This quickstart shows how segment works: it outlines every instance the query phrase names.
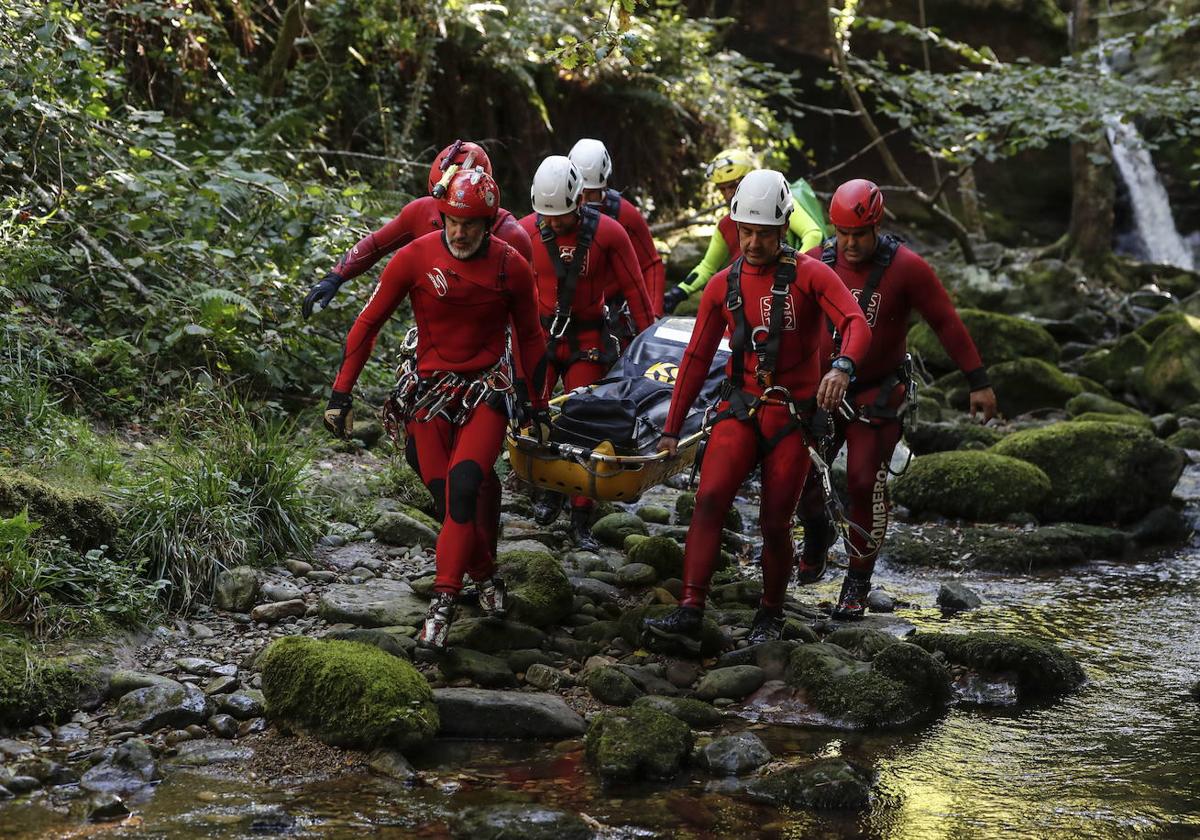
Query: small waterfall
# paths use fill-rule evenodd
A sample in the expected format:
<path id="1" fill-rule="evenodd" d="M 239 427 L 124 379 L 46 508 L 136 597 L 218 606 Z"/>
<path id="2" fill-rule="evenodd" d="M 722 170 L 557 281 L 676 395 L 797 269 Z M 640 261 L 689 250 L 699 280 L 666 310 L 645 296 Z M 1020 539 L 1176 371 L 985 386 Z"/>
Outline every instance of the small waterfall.
<path id="1" fill-rule="evenodd" d="M 1117 167 L 1129 191 L 1133 211 L 1135 227 L 1147 260 L 1153 263 L 1170 265 L 1189 270 L 1195 269 L 1194 253 L 1176 227 L 1166 190 L 1143 139 L 1135 126 L 1114 116 L 1110 116 L 1104 121 Z"/>

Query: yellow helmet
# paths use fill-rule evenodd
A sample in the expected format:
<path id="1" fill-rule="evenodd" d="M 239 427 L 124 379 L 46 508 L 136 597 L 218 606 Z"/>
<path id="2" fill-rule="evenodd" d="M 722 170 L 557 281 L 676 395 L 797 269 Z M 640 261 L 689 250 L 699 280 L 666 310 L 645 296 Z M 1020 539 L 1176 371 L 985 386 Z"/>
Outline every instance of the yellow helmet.
<path id="1" fill-rule="evenodd" d="M 749 153 L 741 149 L 732 148 L 723 150 L 717 154 L 707 166 L 706 171 L 706 177 L 714 184 L 720 184 L 734 181 L 743 177 L 751 171 L 757 168 L 757 163 Z"/>

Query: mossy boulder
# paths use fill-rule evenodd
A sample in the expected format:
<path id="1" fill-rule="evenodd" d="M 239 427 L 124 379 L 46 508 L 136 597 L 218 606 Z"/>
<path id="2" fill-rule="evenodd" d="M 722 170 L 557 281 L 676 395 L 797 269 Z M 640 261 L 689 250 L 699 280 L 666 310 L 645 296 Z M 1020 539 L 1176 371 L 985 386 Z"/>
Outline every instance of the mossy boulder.
<path id="1" fill-rule="evenodd" d="M 636 699 L 634 707 L 651 707 L 680 719 L 695 728 L 703 730 L 712 729 L 720 725 L 724 719 L 724 715 L 711 704 L 692 698 L 649 695 Z"/>
<path id="2" fill-rule="evenodd" d="M 1050 362 L 1058 362 L 1059 348 L 1052 335 L 1042 327 L 1027 320 L 993 312 L 963 308 L 959 313 L 980 354 L 985 365 L 990 366 L 1023 358 L 1035 358 Z M 928 369 L 939 373 L 956 370 L 957 366 L 945 351 L 933 330 L 926 322 L 920 321 L 910 329 L 908 336 L 909 349 L 920 355 Z"/>
<path id="3" fill-rule="evenodd" d="M 917 455 L 964 449 L 985 449 L 995 444 L 1004 437 L 1004 433 L 993 427 L 966 420 L 947 422 L 926 422 L 922 414 L 920 420 L 905 430 L 905 440 L 912 452 Z"/>
<path id="4" fill-rule="evenodd" d="M 858 660 L 867 661 L 873 660 L 876 654 L 900 641 L 894 636 L 880 630 L 862 627 L 842 627 L 825 637 L 824 641 L 842 648 Z"/>
<path id="5" fill-rule="evenodd" d="M 1123 414 L 1142 415 L 1137 409 L 1115 400 L 1093 393 L 1085 392 L 1069 400 L 1065 407 L 1068 415 L 1072 417 L 1078 417 L 1085 414 L 1105 414 L 1116 415 Z"/>
<path id="6" fill-rule="evenodd" d="M 626 537 L 630 535 L 648 535 L 648 530 L 645 521 L 633 514 L 619 512 L 606 515 L 597 521 L 592 527 L 593 535 L 602 543 L 617 548 L 622 548 Z"/>
<path id="7" fill-rule="evenodd" d="M 1117 529 L 1074 523 L 1063 523 L 1023 531 L 993 527 L 968 527 L 959 529 L 931 528 L 920 531 L 901 531 L 889 535 L 880 555 L 889 562 L 904 565 L 953 569 L 972 568 L 1026 572 L 1035 569 L 1065 566 L 1097 559 L 1123 557 L 1129 544 L 1127 534 Z"/>
<path id="8" fill-rule="evenodd" d="M 1018 697 L 1023 701 L 1050 699 L 1063 695 L 1081 685 L 1085 679 L 1084 672 L 1076 660 L 1052 643 L 1030 637 L 992 632 L 975 632 L 963 634 L 935 633 L 919 633 L 910 638 L 912 644 L 930 652 L 942 653 L 948 662 L 986 673 L 1010 672 L 1017 676 Z"/>
<path id="9" fill-rule="evenodd" d="M 645 618 L 660 617 L 672 611 L 674 607 L 663 605 L 656 605 L 625 610 L 618 620 L 621 638 L 635 647 L 642 645 L 643 622 Z M 718 653 L 725 645 L 727 640 L 717 624 L 710 617 L 704 616 L 700 637 L 700 653 L 706 656 Z"/>
<path id="10" fill-rule="evenodd" d="M 574 595 L 570 582 L 557 560 L 549 552 L 526 551 L 502 552 L 498 561 L 498 571 L 505 581 L 512 604 L 508 613 L 513 619 L 536 627 L 544 627 L 559 623 L 571 613 Z"/>
<path id="11" fill-rule="evenodd" d="M 753 799 L 779 807 L 799 809 L 849 809 L 866 808 L 869 804 L 873 780 L 870 772 L 840 758 L 824 758 L 802 766 L 771 773 L 753 781 L 746 790 Z"/>
<path id="12" fill-rule="evenodd" d="M 1134 332 L 1124 336 L 1108 347 L 1097 349 L 1086 354 L 1074 363 L 1074 368 L 1084 376 L 1102 383 L 1110 389 L 1122 390 L 1130 386 L 1134 380 L 1132 371 L 1144 365 L 1150 352 L 1150 346 L 1144 338 Z"/>
<path id="13" fill-rule="evenodd" d="M 1150 345 L 1164 332 L 1168 329 L 1175 326 L 1188 323 L 1189 316 L 1182 312 L 1174 310 L 1158 314 L 1138 327 L 1134 332 Z"/>
<path id="14" fill-rule="evenodd" d="M 819 711 L 841 725 L 851 728 L 886 728 L 906 725 L 935 711 L 950 695 L 950 677 L 945 668 L 924 650 L 902 642 L 888 646 L 875 653 L 872 663 L 862 662 L 837 645 L 824 642 L 800 645 L 791 652 L 785 678 L 788 684 L 806 690 L 809 699 Z"/>
<path id="15" fill-rule="evenodd" d="M 608 705 L 617 706 L 629 706 L 642 696 L 644 692 L 638 687 L 630 677 L 613 667 L 600 667 L 589 671 L 585 678 L 585 684 L 592 696 L 597 700 Z"/>
<path id="16" fill-rule="evenodd" d="M 419 746 L 431 739 L 439 728 L 438 713 L 428 681 L 409 663 L 373 647 L 346 641 L 325 641 L 293 636 L 274 641 L 267 649 L 262 660 L 262 678 L 268 716 L 282 724 L 308 731 L 330 745 L 363 749 L 382 746 L 405 750 Z"/>
<path id="17" fill-rule="evenodd" d="M 670 523 L 671 511 L 664 507 L 653 505 L 646 505 L 638 508 L 636 515 L 644 521 L 648 523 L 665 525 Z"/>
<path id="18" fill-rule="evenodd" d="M 56 722 L 78 708 L 80 695 L 95 678 L 91 672 L 71 667 L 68 663 L 47 659 L 38 652 L 20 645 L 5 644 L 0 640 L 0 730 L 15 729 L 39 722 Z"/>
<path id="19" fill-rule="evenodd" d="M 1177 430 L 1166 438 L 1165 442 L 1170 445 L 1181 449 L 1200 450 L 1200 428 L 1192 427 Z"/>
<path id="20" fill-rule="evenodd" d="M 1084 391 L 1084 387 L 1076 378 L 1062 372 L 1055 366 L 1037 358 L 1024 358 L 998 364 L 989 368 L 989 376 L 995 390 L 1000 411 L 1005 417 L 1012 417 L 1032 411 L 1047 408 L 1062 408 L 1071 399 Z"/>
<path id="21" fill-rule="evenodd" d="M 1168 328 L 1155 339 L 1144 365 L 1141 385 L 1144 395 L 1164 410 L 1174 410 L 1191 403 L 1200 401 L 1200 318 L 1189 316 L 1186 322 Z"/>
<path id="22" fill-rule="evenodd" d="M 938 452 L 915 458 L 903 475 L 896 479 L 892 487 L 893 498 L 914 512 L 930 512 L 950 517 L 989 522 L 1002 521 L 1014 513 L 1037 511 L 1052 487 L 1050 480 L 1037 466 L 1015 458 L 1003 456 L 986 451 Z"/>
<path id="23" fill-rule="evenodd" d="M 669 779 L 675 776 L 690 754 L 693 746 L 693 733 L 686 723 L 656 708 L 646 705 L 638 705 L 625 710 L 605 712 L 595 717 L 589 727 L 585 741 L 587 759 L 604 782 L 632 782 L 642 779 Z"/>
<path id="24" fill-rule="evenodd" d="M 21 471 L 0 468 L 0 518 L 11 518 L 27 508 L 30 519 L 41 524 L 39 535 L 62 537 L 78 550 L 113 544 L 118 525 L 116 513 L 98 496 L 57 487 Z"/>
<path id="25" fill-rule="evenodd" d="M 681 578 L 683 573 L 683 548 L 672 538 L 665 536 L 653 536 L 639 542 L 628 552 L 629 562 L 644 564 L 653 568 L 658 573 L 658 579 Z"/>
<path id="26" fill-rule="evenodd" d="M 382 512 L 371 525 L 371 529 L 379 541 L 388 545 L 405 547 L 420 546 L 430 548 L 436 546 L 440 526 L 429 517 L 414 508 Z"/>
<path id="27" fill-rule="evenodd" d="M 1041 468 L 1050 479 L 1052 491 L 1042 504 L 1040 514 L 1046 519 L 1088 523 L 1127 522 L 1169 501 L 1183 467 L 1183 457 L 1177 450 L 1140 428 L 1118 424 L 1088 421 L 1063 423 L 1015 433 L 993 447 L 991 452 L 1027 461 Z"/>
<path id="28" fill-rule="evenodd" d="M 1154 427 L 1151 418 L 1141 414 L 1114 414 L 1095 412 L 1086 412 L 1072 419 L 1083 422 L 1116 423 L 1142 429 L 1153 433 Z"/>

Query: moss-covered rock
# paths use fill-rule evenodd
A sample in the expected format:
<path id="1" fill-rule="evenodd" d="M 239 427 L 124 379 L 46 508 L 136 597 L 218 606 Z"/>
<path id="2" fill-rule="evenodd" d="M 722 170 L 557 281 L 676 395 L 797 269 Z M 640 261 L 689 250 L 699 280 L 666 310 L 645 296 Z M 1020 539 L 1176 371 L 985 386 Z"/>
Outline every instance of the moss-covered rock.
<path id="1" fill-rule="evenodd" d="M 1050 479 L 1052 490 L 1039 511 L 1047 519 L 1089 523 L 1124 522 L 1138 517 L 1168 501 L 1183 468 L 1183 457 L 1179 452 L 1142 429 L 1113 423 L 1071 422 L 1017 432 L 993 447 L 991 452 L 1025 460 L 1041 468 Z"/>
<path id="2" fill-rule="evenodd" d="M 1175 310 L 1159 313 L 1137 328 L 1134 332 L 1150 345 L 1164 332 L 1168 329 L 1188 322 L 1188 317 L 1185 313 Z"/>
<path id="3" fill-rule="evenodd" d="M 649 695 L 635 700 L 634 707 L 648 706 L 671 715 L 698 729 L 712 729 L 720 725 L 724 718 L 723 714 L 711 704 L 692 698 Z"/>
<path id="4" fill-rule="evenodd" d="M 399 510 L 382 512 L 371 525 L 371 529 L 379 541 L 388 545 L 405 547 L 418 546 L 430 548 L 436 546 L 440 526 L 429 517 L 416 509 Z"/>
<path id="5" fill-rule="evenodd" d="M 975 632 L 966 634 L 920 633 L 911 637 L 912 644 L 931 652 L 941 652 L 950 663 L 962 665 L 984 673 L 1011 672 L 1016 674 L 1019 699 L 1036 700 L 1054 698 L 1073 690 L 1084 682 L 1084 672 L 1076 660 L 1052 643 L 1029 637 L 990 632 Z"/>
<path id="6" fill-rule="evenodd" d="M 1041 326 L 1017 317 L 974 309 L 960 309 L 959 313 L 978 349 L 985 365 L 990 366 L 1029 357 L 1057 363 L 1060 350 L 1052 335 Z M 957 366 L 946 353 L 936 335 L 926 322 L 920 321 L 909 330 L 908 347 L 915 353 L 919 354 L 929 370 L 941 373 L 956 370 Z"/>
<path id="7" fill-rule="evenodd" d="M 832 809 L 864 808 L 869 805 L 872 780 L 870 772 L 839 758 L 824 758 L 802 766 L 771 773 L 753 781 L 746 790 L 753 799 L 780 807 L 803 809 L 813 808 Z"/>
<path id="8" fill-rule="evenodd" d="M 1166 438 L 1165 442 L 1170 445 L 1181 449 L 1200 450 L 1200 428 L 1192 427 L 1179 429 Z"/>
<path id="9" fill-rule="evenodd" d="M 1078 417 L 1085 414 L 1125 414 L 1142 415 L 1137 409 L 1115 400 L 1093 393 L 1085 392 L 1069 400 L 1065 407 L 1068 414 L 1072 417 Z"/>
<path id="10" fill-rule="evenodd" d="M 672 611 L 674 607 L 663 605 L 655 605 L 625 610 L 618 620 L 621 637 L 636 648 L 642 644 L 643 622 L 645 618 L 660 617 Z M 703 620 L 700 641 L 700 652 L 706 656 L 718 653 L 725 645 L 727 640 L 717 624 L 710 617 L 706 616 Z"/>
<path id="11" fill-rule="evenodd" d="M 1122 557 L 1128 546 L 1127 534 L 1117 529 L 1073 523 L 1065 523 L 1022 531 L 991 527 L 970 527 L 958 529 L 932 528 L 918 532 L 901 530 L 889 535 L 880 555 L 895 564 L 950 569 L 973 568 L 1027 572 L 1035 569 L 1064 566 L 1096 559 Z"/>
<path id="12" fill-rule="evenodd" d="M 590 840 L 594 835 L 592 828 L 580 815 L 552 809 L 540 804 L 514 802 L 488 805 L 469 809 L 462 814 L 453 828 L 453 837 L 459 840 Z"/>
<path id="13" fill-rule="evenodd" d="M 923 414 L 920 419 L 905 430 L 905 440 L 911 451 L 918 456 L 939 452 L 966 449 L 985 449 L 993 445 L 1004 437 L 1004 433 L 993 427 L 966 420 L 946 422 L 926 422 Z"/>
<path id="14" fill-rule="evenodd" d="M 893 498 L 915 512 L 930 512 L 950 517 L 989 522 L 1002 521 L 1014 513 L 1037 511 L 1051 488 L 1050 478 L 1034 465 L 1015 458 L 1002 456 L 986 451 L 936 452 L 914 459 L 906 472 L 895 481 L 892 487 Z"/>
<path id="15" fill-rule="evenodd" d="M 607 545 L 617 548 L 622 548 L 626 537 L 633 534 L 642 535 L 648 535 L 646 523 L 640 518 L 633 514 L 619 512 L 604 516 L 593 525 L 592 531 L 597 540 Z"/>
<path id="16" fill-rule="evenodd" d="M 1189 316 L 1186 322 L 1177 324 L 1163 331 L 1154 341 L 1144 365 L 1142 379 L 1142 390 L 1145 396 L 1163 409 L 1172 410 L 1200 400 L 1200 318 Z"/>
<path id="17" fill-rule="evenodd" d="M 24 646 L 0 643 L 0 729 L 14 729 L 42 721 L 51 722 L 59 720 L 77 708 L 80 695 L 92 677 L 82 670 L 74 669 L 64 662 L 46 659 L 43 655 Z"/>
<path id="18" fill-rule="evenodd" d="M 855 728 L 885 728 L 904 725 L 930 713 L 949 697 L 949 673 L 925 651 L 902 642 L 886 647 L 876 653 L 873 664 L 859 661 L 838 645 L 823 643 L 801 645 L 791 652 L 785 680 L 792 686 L 805 689 L 809 699 L 820 712 L 843 725 Z"/>
<path id="19" fill-rule="evenodd" d="M 690 754 L 693 746 L 693 735 L 687 724 L 669 714 L 647 705 L 639 705 L 626 710 L 605 712 L 593 719 L 586 736 L 586 758 L 605 782 L 625 781 L 630 782 L 643 778 L 654 779 L 669 779 L 675 776 Z"/>
<path id="20" fill-rule="evenodd" d="M 1141 414 L 1115 414 L 1095 412 L 1085 412 L 1072 419 L 1083 422 L 1116 423 L 1142 429 L 1153 433 L 1154 427 L 1151 418 Z"/>
<path id="21" fill-rule="evenodd" d="M 103 544 L 112 545 L 118 525 L 116 514 L 99 496 L 58 488 L 22 471 L 0 468 L 0 518 L 10 518 L 27 508 L 30 519 L 41 524 L 40 535 L 63 537 L 73 546 L 79 549 L 91 549 Z"/>
<path id="22" fill-rule="evenodd" d="M 679 578 L 683 573 L 683 548 L 672 538 L 665 536 L 655 536 L 641 541 L 629 551 L 628 556 L 631 563 L 641 563 L 651 567 L 658 573 L 658 579 Z"/>
<path id="23" fill-rule="evenodd" d="M 896 637 L 883 631 L 870 628 L 848 626 L 839 628 L 827 636 L 824 640 L 845 650 L 858 660 L 867 661 L 873 660 L 876 654 L 900 641 Z"/>
<path id="24" fill-rule="evenodd" d="M 330 745 L 358 748 L 388 746 L 403 750 L 416 747 L 430 740 L 439 728 L 438 712 L 428 682 L 411 664 L 371 646 L 341 641 L 323 641 L 294 636 L 277 640 L 264 652 L 262 678 L 268 716 L 282 724 L 308 731 Z"/>
<path id="25" fill-rule="evenodd" d="M 506 583 L 511 602 L 509 614 L 513 619 L 537 627 L 544 627 L 561 622 L 571 612 L 574 596 L 570 582 L 557 560 L 547 552 L 523 551 L 502 552 L 498 561 L 498 570 Z"/>
<path id="26" fill-rule="evenodd" d="M 647 523 L 665 525 L 670 523 L 671 514 L 670 510 L 664 507 L 653 505 L 647 505 L 637 508 L 636 515 Z"/>
<path id="27" fill-rule="evenodd" d="M 998 364 L 989 368 L 989 376 L 995 390 L 1000 411 L 1007 418 L 1044 408 L 1062 408 L 1071 399 L 1084 391 L 1083 386 L 1073 377 L 1060 371 L 1057 367 L 1039 359 L 1025 358 Z"/>
<path id="28" fill-rule="evenodd" d="M 629 706 L 642 696 L 643 692 L 630 677 L 613 667 L 599 667 L 587 672 L 585 679 L 586 686 L 594 698 L 605 704 L 615 706 Z"/>
<path id="29" fill-rule="evenodd" d="M 1146 340 L 1136 333 L 1131 333 L 1124 336 L 1108 347 L 1095 350 L 1086 354 L 1074 363 L 1075 369 L 1084 376 L 1102 383 L 1107 387 L 1121 390 L 1130 386 L 1134 382 L 1131 372 L 1145 364 L 1151 347 Z"/>

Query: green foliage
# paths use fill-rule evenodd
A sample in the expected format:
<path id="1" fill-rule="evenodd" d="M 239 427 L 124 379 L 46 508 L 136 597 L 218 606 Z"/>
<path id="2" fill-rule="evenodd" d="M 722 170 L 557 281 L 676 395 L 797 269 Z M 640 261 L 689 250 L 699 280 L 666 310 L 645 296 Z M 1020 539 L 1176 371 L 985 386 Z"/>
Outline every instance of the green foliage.
<path id="1" fill-rule="evenodd" d="M 127 556 L 148 558 L 153 576 L 169 581 L 168 600 L 174 606 L 185 607 L 210 592 L 217 572 L 239 564 L 272 562 L 294 554 L 307 556 L 317 532 L 317 515 L 308 491 L 306 470 L 312 456 L 296 439 L 290 424 L 260 421 L 238 403 L 224 405 L 223 416 L 212 416 L 207 430 L 194 437 L 174 441 L 175 451 L 155 457 L 128 487 L 122 488 L 124 552 Z"/>
<path id="2" fill-rule="evenodd" d="M 40 720 L 53 721 L 60 719 L 77 706 L 77 700 L 84 678 L 61 662 L 50 661 L 33 649 L 22 644 L 0 639 L 0 728 L 16 728 L 26 726 Z"/>

